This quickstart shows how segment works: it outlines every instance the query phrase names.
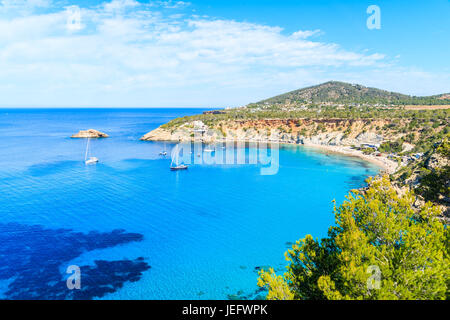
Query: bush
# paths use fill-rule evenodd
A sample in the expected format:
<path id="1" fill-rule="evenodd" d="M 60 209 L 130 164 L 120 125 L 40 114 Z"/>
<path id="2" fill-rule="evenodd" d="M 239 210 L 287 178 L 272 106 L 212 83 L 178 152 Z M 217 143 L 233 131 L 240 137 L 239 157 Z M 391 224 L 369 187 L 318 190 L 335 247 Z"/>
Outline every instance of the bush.
<path id="1" fill-rule="evenodd" d="M 429 170 L 424 168 L 421 175 L 420 184 L 416 191 L 421 195 L 427 200 L 430 201 L 439 202 L 442 197 L 450 198 L 450 166 L 447 165 L 440 168 L 436 168 L 432 170 Z M 448 160 L 450 160 L 450 137 L 446 136 L 444 140 L 439 144 L 435 151 L 438 154 L 444 157 Z"/>
<path id="2" fill-rule="evenodd" d="M 439 202 L 441 197 L 445 197 L 450 198 L 450 189 L 447 185 L 450 178 L 450 165 L 445 167 L 430 171 L 421 177 L 419 186 L 416 190 L 416 192 L 424 197 L 428 201 Z"/>
<path id="3" fill-rule="evenodd" d="M 366 148 L 362 150 L 363 154 L 368 155 L 373 153 L 376 151 L 372 148 Z"/>
<path id="4" fill-rule="evenodd" d="M 389 153 L 397 153 L 401 152 L 403 148 L 403 143 L 400 141 L 392 142 L 388 141 L 390 142 L 386 142 L 382 143 L 379 149 L 380 152 Z"/>

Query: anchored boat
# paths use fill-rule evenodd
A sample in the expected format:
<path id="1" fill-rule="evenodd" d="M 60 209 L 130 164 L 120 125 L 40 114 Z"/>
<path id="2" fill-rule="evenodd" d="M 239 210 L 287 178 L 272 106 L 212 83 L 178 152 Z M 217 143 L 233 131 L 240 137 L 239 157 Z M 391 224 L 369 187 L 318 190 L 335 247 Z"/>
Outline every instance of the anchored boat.
<path id="1" fill-rule="evenodd" d="M 90 142 L 90 138 L 88 138 L 86 150 L 85 155 L 85 163 L 86 165 L 95 164 L 99 162 L 98 158 L 94 157 L 89 157 L 88 159 L 89 152 L 90 154 L 89 148 Z"/>
<path id="2" fill-rule="evenodd" d="M 166 144 L 164 142 L 164 149 L 158 154 L 161 156 L 167 156 L 166 148 Z"/>
<path id="3" fill-rule="evenodd" d="M 179 160 L 179 146 L 178 143 L 172 152 L 172 160 L 170 168 L 171 171 L 175 171 L 184 170 L 188 169 L 188 166 L 180 163 Z"/>

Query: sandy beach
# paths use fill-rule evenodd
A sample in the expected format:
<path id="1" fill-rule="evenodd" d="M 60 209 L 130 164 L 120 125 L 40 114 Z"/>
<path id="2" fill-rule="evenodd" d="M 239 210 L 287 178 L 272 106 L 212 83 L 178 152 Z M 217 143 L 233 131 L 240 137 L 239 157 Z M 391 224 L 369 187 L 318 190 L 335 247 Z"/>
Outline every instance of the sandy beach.
<path id="1" fill-rule="evenodd" d="M 382 168 L 382 172 L 390 174 L 394 173 L 398 169 L 398 165 L 397 161 L 390 160 L 386 156 L 382 155 L 381 156 L 369 155 L 364 154 L 362 151 L 353 149 L 349 146 L 337 146 L 318 144 L 313 144 L 309 143 L 307 144 L 303 144 L 284 142 L 270 142 L 275 143 L 283 144 L 304 146 L 322 150 L 323 151 L 349 156 L 356 157 L 372 163 Z M 263 142 L 265 141 L 247 140 L 234 139 L 231 141 L 240 142 Z"/>
<path id="2" fill-rule="evenodd" d="M 330 152 L 351 156 L 357 157 L 377 165 L 381 167 L 385 173 L 391 174 L 395 172 L 398 167 L 398 162 L 391 160 L 384 156 L 365 155 L 362 151 L 356 150 L 348 146 L 334 146 L 314 144 L 306 144 L 303 146 L 310 147 L 320 149 L 325 151 Z"/>

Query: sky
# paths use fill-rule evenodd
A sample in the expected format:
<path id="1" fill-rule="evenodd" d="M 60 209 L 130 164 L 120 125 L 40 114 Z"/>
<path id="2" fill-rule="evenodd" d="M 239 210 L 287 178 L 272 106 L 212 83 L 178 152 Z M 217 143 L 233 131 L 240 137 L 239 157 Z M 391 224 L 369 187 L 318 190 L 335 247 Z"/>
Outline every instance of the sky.
<path id="1" fill-rule="evenodd" d="M 429 95 L 450 92 L 450 0 L 415 1 L 375 0 L 370 1 L 300 0 L 191 0 L 187 1 L 167 0 L 113 0 L 109 1 L 67 0 L 0 0 L 0 107 L 199 107 L 203 108 L 236 107 L 300 88 L 332 80 L 349 82 L 414 95 Z M 369 28 L 374 12 L 366 10 L 373 4 L 379 9 L 379 28 Z"/>

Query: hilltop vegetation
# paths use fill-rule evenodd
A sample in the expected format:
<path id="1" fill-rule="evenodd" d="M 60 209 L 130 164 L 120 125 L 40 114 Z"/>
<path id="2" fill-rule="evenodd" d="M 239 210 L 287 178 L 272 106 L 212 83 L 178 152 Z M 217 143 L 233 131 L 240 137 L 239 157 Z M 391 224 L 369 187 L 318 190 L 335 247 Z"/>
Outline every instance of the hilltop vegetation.
<path id="1" fill-rule="evenodd" d="M 293 91 L 256 103 L 256 105 L 272 105 L 295 104 L 321 104 L 326 103 L 349 104 L 408 105 L 441 105 L 450 104 L 450 97 L 444 94 L 442 95 L 419 97 L 373 88 L 367 87 L 360 85 L 334 81 L 330 81 L 322 84 Z"/>
<path id="2" fill-rule="evenodd" d="M 213 124 L 221 121 L 240 120 L 291 119 L 383 119 L 387 120 L 392 119 L 410 119 L 415 120 L 415 123 L 419 125 L 424 121 L 428 123 L 431 122 L 441 122 L 448 121 L 450 114 L 450 109 L 430 110 L 408 110 L 401 108 L 386 108 L 367 106 L 360 107 L 352 106 L 341 107 L 331 106 L 320 106 L 312 105 L 306 107 L 295 109 L 286 110 L 275 106 L 262 108 L 258 108 L 251 106 L 227 110 L 220 114 L 203 114 L 178 118 L 175 119 L 162 126 L 165 128 L 175 127 L 185 123 L 197 120 L 203 121 L 207 124 Z"/>
<path id="3" fill-rule="evenodd" d="M 297 90 L 238 108 L 227 109 L 214 112 L 206 112 L 201 115 L 174 119 L 163 127 L 167 128 L 174 127 L 190 121 L 199 120 L 209 124 L 213 124 L 221 121 L 255 119 L 327 119 L 333 118 L 346 119 L 411 119 L 417 121 L 449 121 L 450 94 L 446 94 L 424 97 L 418 97 L 367 87 L 361 85 L 332 81 L 319 85 Z M 434 106 L 444 106 L 436 110 L 427 110 L 426 106 Z M 423 110 L 406 107 L 408 106 L 424 106 Z"/>

